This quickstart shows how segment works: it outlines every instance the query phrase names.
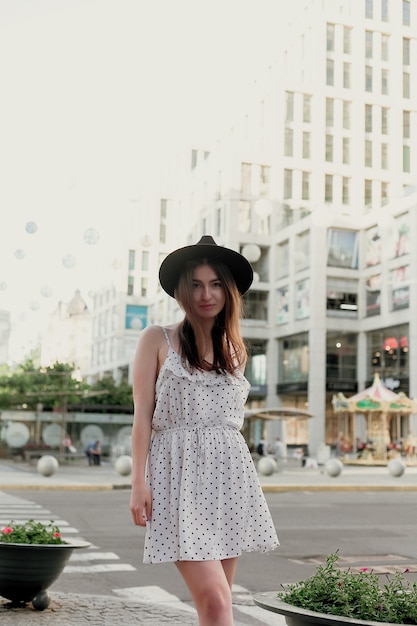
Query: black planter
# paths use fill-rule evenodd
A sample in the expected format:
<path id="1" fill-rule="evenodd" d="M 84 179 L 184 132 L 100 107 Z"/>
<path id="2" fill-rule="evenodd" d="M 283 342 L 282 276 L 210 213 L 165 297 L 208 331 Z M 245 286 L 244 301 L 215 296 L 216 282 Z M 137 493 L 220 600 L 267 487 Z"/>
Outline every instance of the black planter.
<path id="1" fill-rule="evenodd" d="M 32 601 L 35 608 L 42 610 L 48 606 L 50 600 L 49 595 L 45 593 L 49 586 L 53 584 L 62 572 L 74 549 L 85 548 L 89 546 L 88 542 L 75 541 L 62 544 L 38 545 L 32 544 L 0 543 L 0 595 L 14 603 L 26 603 Z"/>
<path id="2" fill-rule="evenodd" d="M 383 622 L 362 620 L 340 616 L 318 613 L 291 605 L 285 603 L 277 597 L 277 592 L 267 592 L 263 593 L 259 593 L 254 596 L 254 601 L 256 605 L 267 610 L 284 615 L 288 626 L 318 626 L 320 625 L 327 626 L 400 626 Z"/>

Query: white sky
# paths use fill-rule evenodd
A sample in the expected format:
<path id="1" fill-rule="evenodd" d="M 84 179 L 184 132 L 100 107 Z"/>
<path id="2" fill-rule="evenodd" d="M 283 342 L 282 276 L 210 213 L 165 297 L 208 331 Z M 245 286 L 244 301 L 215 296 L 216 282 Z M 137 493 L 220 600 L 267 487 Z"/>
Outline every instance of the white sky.
<path id="1" fill-rule="evenodd" d="M 68 301 L 78 287 L 84 297 L 110 267 L 113 233 L 125 208 L 140 196 L 141 180 L 161 177 L 155 155 L 169 152 L 181 140 L 214 138 L 232 117 L 257 74 L 275 57 L 284 28 L 300 0 L 152 0 L 0 0 L 0 247 L 0 309 L 13 311 L 11 357 L 19 361 L 36 343 L 36 332 L 59 299 Z M 94 228 L 100 236 L 97 244 L 87 244 L 82 237 L 87 228 Z M 69 254 L 77 261 L 72 268 L 63 267 L 62 258 Z M 36 232 L 31 234 L 25 229 L 28 222 L 36 223 Z M 16 250 L 22 250 L 25 258 L 17 259 Z"/>

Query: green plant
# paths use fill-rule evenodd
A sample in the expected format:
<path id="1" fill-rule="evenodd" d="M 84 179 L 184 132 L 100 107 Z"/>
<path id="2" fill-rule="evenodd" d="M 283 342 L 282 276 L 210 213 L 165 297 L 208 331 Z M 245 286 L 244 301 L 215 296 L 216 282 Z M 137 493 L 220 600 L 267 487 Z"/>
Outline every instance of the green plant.
<path id="1" fill-rule="evenodd" d="M 319 613 L 329 614 L 364 620 L 368 620 L 399 624 L 417 624 L 417 582 L 411 583 L 403 577 L 407 570 L 403 572 L 397 572 L 390 577 L 386 576 L 386 583 L 382 584 L 379 576 L 367 568 L 362 568 L 359 573 L 355 573 L 350 570 L 341 570 L 337 565 L 339 558 L 337 551 L 327 556 L 325 565 L 318 566 L 314 575 L 303 581 L 285 586 L 283 591 L 278 593 L 278 598 L 288 604 Z"/>
<path id="2" fill-rule="evenodd" d="M 60 529 L 56 526 L 52 520 L 46 525 L 40 522 L 36 522 L 32 519 L 23 523 L 16 523 L 12 520 L 9 524 L 0 531 L 0 543 L 38 544 L 62 544 L 67 543 L 61 537 Z"/>

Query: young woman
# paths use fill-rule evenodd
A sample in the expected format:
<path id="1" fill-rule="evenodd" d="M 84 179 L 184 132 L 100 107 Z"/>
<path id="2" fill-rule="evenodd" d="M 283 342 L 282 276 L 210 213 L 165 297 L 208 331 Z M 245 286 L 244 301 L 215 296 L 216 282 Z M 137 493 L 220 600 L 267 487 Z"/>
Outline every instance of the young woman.
<path id="1" fill-rule="evenodd" d="M 184 312 L 182 322 L 167 327 L 149 326 L 140 334 L 133 370 L 134 420 L 132 435 L 132 487 L 130 507 L 135 524 L 147 527 L 144 556 L 144 563 L 175 562 L 191 593 L 198 613 L 200 626 L 233 626 L 231 589 L 239 555 L 244 551 L 270 551 L 278 546 L 278 538 L 246 443 L 240 432 L 249 385 L 243 374 L 247 355 L 240 331 L 241 295 L 249 289 L 253 279 L 253 271 L 247 260 L 237 252 L 217 245 L 210 236 L 204 236 L 197 244 L 178 249 L 167 256 L 161 266 L 159 276 L 162 287 L 170 296 L 175 297 Z"/>

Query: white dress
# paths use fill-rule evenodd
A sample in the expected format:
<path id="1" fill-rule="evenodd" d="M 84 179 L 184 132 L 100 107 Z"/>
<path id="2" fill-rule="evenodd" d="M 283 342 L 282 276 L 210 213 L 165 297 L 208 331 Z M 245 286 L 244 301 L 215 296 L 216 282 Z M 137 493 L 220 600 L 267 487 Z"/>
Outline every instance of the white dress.
<path id="1" fill-rule="evenodd" d="M 156 385 L 156 405 L 152 421 L 153 434 L 148 458 L 147 481 L 152 493 L 152 520 L 148 520 L 143 563 L 156 563 L 186 560 L 219 560 L 238 556 L 244 551 L 269 551 L 275 549 L 279 544 L 271 516 L 262 491 L 248 447 L 240 431 L 243 424 L 245 402 L 251 385 L 238 370 L 235 376 L 208 371 L 195 370 L 191 373 L 183 364 L 180 356 L 172 347 L 164 328 L 169 347 L 168 354 L 159 374 Z"/>

